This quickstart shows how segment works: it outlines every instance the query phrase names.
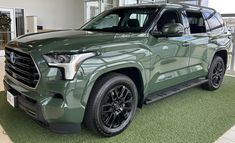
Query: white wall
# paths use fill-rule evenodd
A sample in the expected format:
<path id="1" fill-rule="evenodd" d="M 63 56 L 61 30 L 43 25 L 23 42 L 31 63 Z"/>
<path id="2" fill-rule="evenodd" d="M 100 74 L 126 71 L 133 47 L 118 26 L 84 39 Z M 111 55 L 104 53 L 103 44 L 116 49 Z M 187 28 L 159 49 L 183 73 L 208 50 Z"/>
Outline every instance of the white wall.
<path id="1" fill-rule="evenodd" d="M 234 14 L 235 13 L 234 4 L 235 6 L 235 1 L 233 0 L 209 0 L 209 7 L 211 7 L 215 9 L 219 12 L 223 14 L 230 13 Z"/>
<path id="2" fill-rule="evenodd" d="M 43 26 L 45 30 L 46 29 L 65 29 L 78 28 L 83 25 L 84 21 L 84 4 L 83 0 L 0 0 L 0 7 L 18 8 L 22 8 L 25 9 L 25 16 L 37 16 L 38 18 L 38 25 Z"/>

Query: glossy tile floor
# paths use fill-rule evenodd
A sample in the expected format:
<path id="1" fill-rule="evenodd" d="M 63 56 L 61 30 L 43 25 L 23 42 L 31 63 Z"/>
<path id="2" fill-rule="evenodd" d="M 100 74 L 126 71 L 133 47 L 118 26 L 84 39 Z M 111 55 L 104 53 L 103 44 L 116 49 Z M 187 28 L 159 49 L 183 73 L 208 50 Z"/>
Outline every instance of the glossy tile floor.
<path id="1" fill-rule="evenodd" d="M 0 142 L 3 143 L 12 143 L 12 142 L 4 130 L 0 124 L 0 139 L 1 141 Z"/>
<path id="2" fill-rule="evenodd" d="M 4 89 L 3 84 L 2 80 L 3 82 L 4 73 L 5 75 L 4 67 L 5 63 L 4 65 L 4 58 L 0 56 L 0 91 L 3 91 Z M 5 132 L 1 125 L 0 126 L 0 143 L 12 143 L 12 142 L 8 136 Z"/>

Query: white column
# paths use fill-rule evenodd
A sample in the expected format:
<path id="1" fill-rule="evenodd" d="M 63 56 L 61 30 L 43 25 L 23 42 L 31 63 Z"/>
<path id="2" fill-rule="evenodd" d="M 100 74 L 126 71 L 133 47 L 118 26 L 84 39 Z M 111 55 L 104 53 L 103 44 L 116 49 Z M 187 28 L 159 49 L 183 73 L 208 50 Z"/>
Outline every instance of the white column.
<path id="1" fill-rule="evenodd" d="M 26 17 L 27 21 L 27 33 L 36 33 L 37 31 L 37 17 L 35 16 L 28 16 Z"/>

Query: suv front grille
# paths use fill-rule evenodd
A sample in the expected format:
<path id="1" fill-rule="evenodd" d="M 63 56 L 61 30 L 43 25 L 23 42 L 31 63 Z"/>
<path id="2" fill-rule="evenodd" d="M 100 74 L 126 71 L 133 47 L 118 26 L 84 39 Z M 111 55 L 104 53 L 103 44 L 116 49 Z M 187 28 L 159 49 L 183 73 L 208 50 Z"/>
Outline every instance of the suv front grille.
<path id="1" fill-rule="evenodd" d="M 6 57 L 5 64 L 5 69 L 6 73 L 18 81 L 34 89 L 39 81 L 39 73 L 33 60 L 29 54 L 21 52 L 20 51 L 5 47 L 5 59 Z"/>

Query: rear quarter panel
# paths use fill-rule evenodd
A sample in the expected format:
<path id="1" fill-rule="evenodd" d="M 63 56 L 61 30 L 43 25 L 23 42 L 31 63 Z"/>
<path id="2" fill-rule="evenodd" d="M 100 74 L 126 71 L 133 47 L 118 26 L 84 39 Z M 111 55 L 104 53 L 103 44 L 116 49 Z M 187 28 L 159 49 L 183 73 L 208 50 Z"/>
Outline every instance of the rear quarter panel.
<path id="1" fill-rule="evenodd" d="M 210 66 L 210 65 L 213 60 L 213 58 L 218 51 L 222 51 L 223 50 L 228 52 L 226 53 L 228 53 L 232 51 L 232 46 L 231 48 L 232 43 L 232 39 L 230 38 L 229 37 L 230 33 L 228 31 L 224 30 L 222 31 L 213 31 L 209 33 L 210 41 L 209 39 L 208 49 L 209 49 L 207 54 L 208 68 L 209 70 Z M 224 29 L 227 29 L 225 26 Z M 228 59 L 227 61 L 229 61 L 229 56 Z M 229 65 L 226 62 L 227 66 Z"/>

